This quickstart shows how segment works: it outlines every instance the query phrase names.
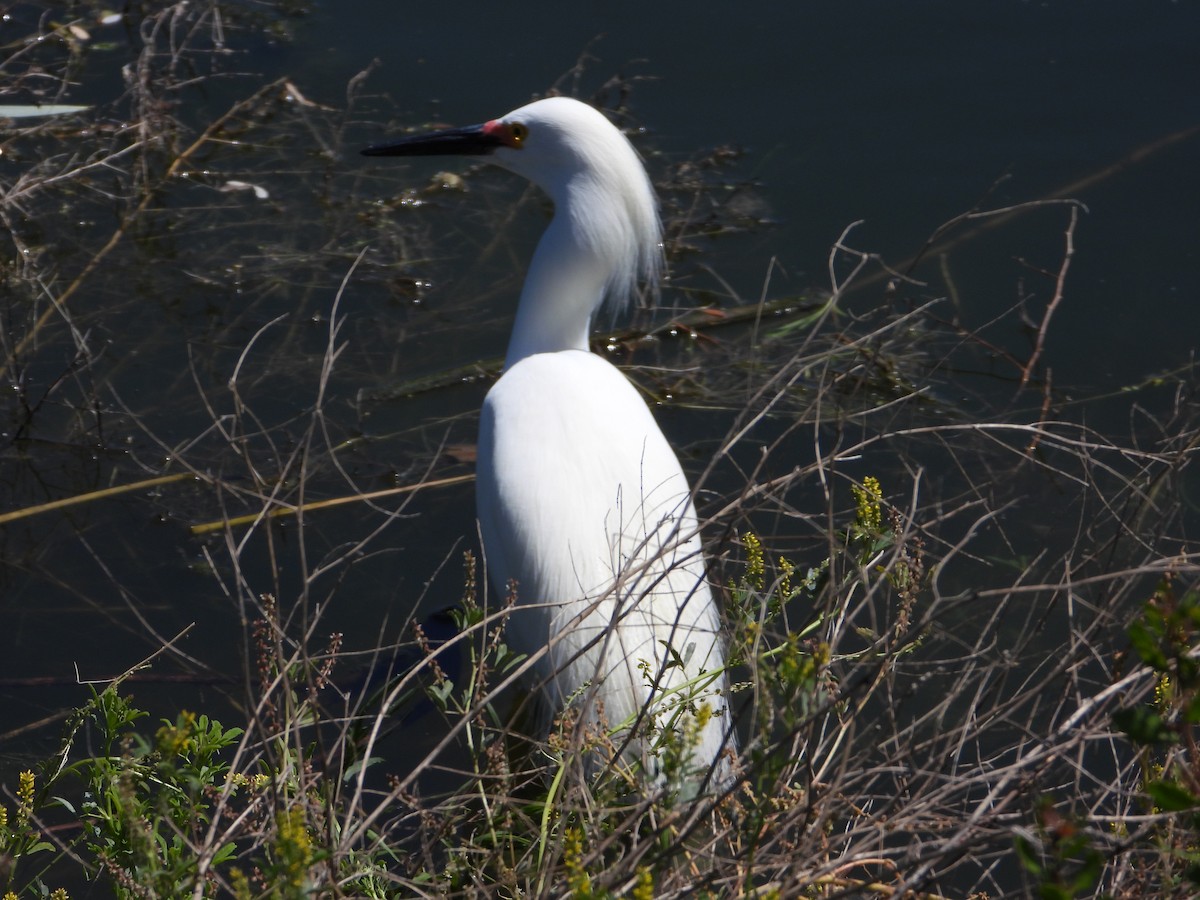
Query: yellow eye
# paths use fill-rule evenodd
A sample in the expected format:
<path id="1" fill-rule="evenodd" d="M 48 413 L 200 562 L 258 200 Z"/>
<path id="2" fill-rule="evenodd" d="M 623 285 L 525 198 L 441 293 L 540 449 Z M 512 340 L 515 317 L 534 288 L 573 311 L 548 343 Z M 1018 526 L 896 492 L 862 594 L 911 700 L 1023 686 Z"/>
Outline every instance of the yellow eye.
<path id="1" fill-rule="evenodd" d="M 527 127 L 520 123 L 512 123 L 509 128 L 509 132 L 514 146 L 520 146 L 527 137 L 529 132 Z"/>

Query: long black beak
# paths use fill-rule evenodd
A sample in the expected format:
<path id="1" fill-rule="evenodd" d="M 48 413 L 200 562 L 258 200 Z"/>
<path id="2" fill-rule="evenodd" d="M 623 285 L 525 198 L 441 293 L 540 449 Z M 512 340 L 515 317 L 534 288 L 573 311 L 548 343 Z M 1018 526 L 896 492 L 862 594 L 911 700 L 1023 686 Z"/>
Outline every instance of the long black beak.
<path id="1" fill-rule="evenodd" d="M 488 129 L 484 124 L 409 136 L 389 143 L 372 146 L 360 151 L 367 156 L 422 156 L 445 155 L 487 155 L 504 144 L 494 129 Z"/>

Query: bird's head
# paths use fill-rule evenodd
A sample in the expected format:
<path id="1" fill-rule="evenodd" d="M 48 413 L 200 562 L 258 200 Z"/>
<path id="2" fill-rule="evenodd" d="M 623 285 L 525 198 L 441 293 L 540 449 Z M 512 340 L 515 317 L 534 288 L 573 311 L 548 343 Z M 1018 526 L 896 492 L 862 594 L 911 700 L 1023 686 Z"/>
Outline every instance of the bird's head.
<path id="1" fill-rule="evenodd" d="M 635 152 L 624 135 L 593 107 L 571 98 L 552 97 L 533 102 L 496 119 L 476 125 L 408 136 L 392 142 L 370 147 L 362 151 L 367 156 L 427 156 L 438 155 L 489 156 L 491 161 L 532 181 L 556 199 L 573 178 L 590 177 L 636 184 L 646 180 L 644 170 Z"/>
<path id="2" fill-rule="evenodd" d="M 367 156 L 420 156 L 443 155 L 488 156 L 490 161 L 524 177 L 541 187 L 553 200 L 557 210 L 570 216 L 577 234 L 607 260 L 614 270 L 607 290 L 619 303 L 634 292 L 639 277 L 655 286 L 661 267 L 661 232 L 653 189 L 640 159 L 625 135 L 593 107 L 568 97 L 551 97 L 527 104 L 499 118 L 471 126 L 409 136 L 362 151 Z"/>

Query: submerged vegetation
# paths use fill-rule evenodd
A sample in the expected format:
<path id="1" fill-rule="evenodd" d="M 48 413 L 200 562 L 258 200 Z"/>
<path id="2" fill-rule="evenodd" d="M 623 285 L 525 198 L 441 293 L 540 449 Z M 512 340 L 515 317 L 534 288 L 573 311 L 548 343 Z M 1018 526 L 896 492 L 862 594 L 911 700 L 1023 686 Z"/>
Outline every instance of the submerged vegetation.
<path id="1" fill-rule="evenodd" d="M 577 729 L 568 706 L 544 744 L 521 737 L 522 663 L 504 639 L 509 599 L 489 595 L 475 559 L 470 487 L 474 414 L 492 376 L 528 248 L 520 222 L 544 217 L 542 199 L 476 167 L 414 186 L 411 169 L 362 170 L 352 156 L 363 142 L 416 117 L 377 93 L 368 69 L 335 98 L 312 99 L 308 84 L 243 75 L 241 39 L 283 36 L 299 4 L 144 3 L 118 17 L 90 3 L 12 10 L 0 75 L 5 104 L 60 113 L 9 121 L 0 138 L 0 211 L 9 237 L 0 256 L 0 374 L 5 378 L 1 515 L 6 675 L 0 683 L 0 897 L 758 896 L 1191 896 L 1200 884 L 1200 598 L 1193 461 L 1200 438 L 1196 372 L 1182 363 L 1113 398 L 1072 399 L 1047 378 L 1044 363 L 1075 255 L 1079 205 L 1058 199 L 962 215 L 897 266 L 856 248 L 851 227 L 831 250 L 827 289 L 745 298 L 721 278 L 719 259 L 765 223 L 737 152 L 723 147 L 680 162 L 640 140 L 662 199 L 672 275 L 659 304 L 595 346 L 622 363 L 685 450 L 730 630 L 731 710 L 743 746 L 735 784 L 693 799 L 675 778 L 648 797 L 615 765 L 589 780 L 576 751 L 612 748 L 611 735 Z M 1020 307 L 979 329 L 960 316 L 963 287 L 952 280 L 955 247 L 1023 238 L 1032 219 L 1054 223 L 1055 242 L 1029 238 L 1021 254 L 1036 263 Z M 613 78 L 590 98 L 630 125 L 630 82 Z M 668 775 L 688 733 L 652 735 Z M 44 107 L 79 105 L 75 83 L 112 89 L 86 113 Z"/>

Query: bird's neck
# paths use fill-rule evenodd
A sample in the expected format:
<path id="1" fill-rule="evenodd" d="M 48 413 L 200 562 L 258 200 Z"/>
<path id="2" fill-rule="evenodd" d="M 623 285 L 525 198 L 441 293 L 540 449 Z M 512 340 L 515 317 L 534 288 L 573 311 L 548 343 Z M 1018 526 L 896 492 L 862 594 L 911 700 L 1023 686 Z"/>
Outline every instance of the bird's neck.
<path id="1" fill-rule="evenodd" d="M 611 274 L 612 265 L 588 239 L 586 228 L 581 228 L 569 210 L 557 204 L 556 213 L 535 251 L 522 291 L 506 357 L 505 368 L 510 368 L 522 359 L 533 354 L 575 349 L 587 351 L 592 316 L 600 305 Z"/>

